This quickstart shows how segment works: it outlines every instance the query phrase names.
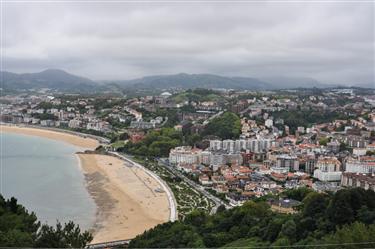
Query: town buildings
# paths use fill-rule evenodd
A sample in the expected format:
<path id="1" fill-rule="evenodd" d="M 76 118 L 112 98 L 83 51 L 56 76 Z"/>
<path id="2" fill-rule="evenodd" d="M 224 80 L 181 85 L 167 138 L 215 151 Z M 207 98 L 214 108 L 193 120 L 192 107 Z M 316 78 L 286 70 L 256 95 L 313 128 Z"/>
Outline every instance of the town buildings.
<path id="1" fill-rule="evenodd" d="M 314 177 L 324 182 L 336 182 L 341 180 L 341 173 L 342 175 L 341 166 L 341 162 L 335 157 L 320 157 L 317 162 L 316 164 L 316 168 L 317 168 L 314 172 Z"/>

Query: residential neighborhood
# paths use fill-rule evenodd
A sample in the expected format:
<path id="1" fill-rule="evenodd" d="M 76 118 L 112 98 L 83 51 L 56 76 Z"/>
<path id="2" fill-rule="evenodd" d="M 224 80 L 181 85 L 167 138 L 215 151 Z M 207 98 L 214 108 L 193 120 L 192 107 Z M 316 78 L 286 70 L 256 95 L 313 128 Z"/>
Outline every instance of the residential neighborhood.
<path id="1" fill-rule="evenodd" d="M 1 97 L 1 122 L 9 124 L 59 128 L 107 137 L 112 141 L 111 149 L 133 154 L 145 157 L 165 157 L 169 159 L 169 164 L 225 202 L 235 206 L 256 197 L 277 195 L 287 189 L 303 187 L 311 188 L 317 191 L 336 191 L 341 188 L 356 187 L 375 190 L 375 114 L 373 97 L 352 89 L 333 89 L 312 94 L 310 90 L 274 92 L 258 92 L 196 89 L 187 91 L 177 90 L 170 92 L 166 91 L 158 95 L 126 98 L 114 97 L 104 99 L 99 96 L 87 97 L 76 95 L 65 95 L 29 94 Z M 153 145 L 142 147 L 144 151 L 134 150 L 147 139 L 153 131 L 162 131 L 168 128 L 174 130 L 172 143 L 168 140 L 158 148 L 154 154 L 146 153 Z M 214 126 L 221 118 L 223 127 Z M 159 152 L 164 145 L 166 152 Z"/>

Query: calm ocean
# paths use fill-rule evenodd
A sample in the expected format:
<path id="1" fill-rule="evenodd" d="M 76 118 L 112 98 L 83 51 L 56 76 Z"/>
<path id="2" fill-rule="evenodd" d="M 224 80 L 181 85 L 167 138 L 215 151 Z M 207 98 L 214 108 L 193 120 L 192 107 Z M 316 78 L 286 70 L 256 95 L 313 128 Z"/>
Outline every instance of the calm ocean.
<path id="1" fill-rule="evenodd" d="M 88 229 L 93 225 L 95 218 L 96 206 L 85 187 L 84 177 L 78 166 L 79 161 L 74 153 L 80 149 L 65 143 L 45 138 L 9 133 L 1 133 L 2 142 L 0 148 L 1 166 L 0 191 L 5 198 L 16 197 L 20 204 L 24 205 L 29 211 L 34 211 L 42 222 L 54 225 L 57 220 L 64 222 L 72 220 L 83 228 Z"/>

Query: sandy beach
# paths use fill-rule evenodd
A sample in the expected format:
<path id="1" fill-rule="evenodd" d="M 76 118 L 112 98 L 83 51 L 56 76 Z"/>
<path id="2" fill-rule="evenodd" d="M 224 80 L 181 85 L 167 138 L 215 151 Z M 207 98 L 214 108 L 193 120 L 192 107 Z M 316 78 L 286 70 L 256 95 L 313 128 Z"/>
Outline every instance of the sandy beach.
<path id="1" fill-rule="evenodd" d="M 91 138 L 86 138 L 66 133 L 62 132 L 57 132 L 49 130 L 41 129 L 26 127 L 10 126 L 4 125 L 0 125 L 0 132 L 5 132 L 16 133 L 26 135 L 30 135 L 48 138 L 51 139 L 62 141 L 73 145 L 88 149 L 95 149 L 99 144 L 100 143 L 96 140 Z"/>
<path id="2" fill-rule="evenodd" d="M 97 243 L 109 241 L 130 239 L 159 224 L 169 220 L 169 204 L 167 194 L 164 192 L 154 191 L 162 188 L 159 183 L 142 169 L 137 167 L 128 167 L 122 160 L 112 156 L 92 154 L 77 153 L 80 163 L 80 167 L 85 176 L 87 189 L 97 205 L 97 212 L 95 225 L 92 230 L 95 239 L 90 243 Z M 0 131 L 28 135 L 44 137 L 61 141 L 86 149 L 95 149 L 99 144 L 97 140 L 73 135 L 61 132 L 25 127 L 8 126 L 0 125 Z"/>
<path id="3" fill-rule="evenodd" d="M 93 197 L 98 207 L 99 211 L 97 218 L 97 222 L 94 228 L 94 243 L 117 240 L 130 239 L 143 232 L 161 223 L 168 221 L 169 215 L 169 205 L 166 193 L 161 193 L 154 191 L 160 187 L 158 183 L 140 168 L 126 166 L 123 161 L 115 157 L 103 155 L 89 154 L 78 154 L 81 160 L 83 170 L 84 170 L 88 185 L 88 190 Z"/>

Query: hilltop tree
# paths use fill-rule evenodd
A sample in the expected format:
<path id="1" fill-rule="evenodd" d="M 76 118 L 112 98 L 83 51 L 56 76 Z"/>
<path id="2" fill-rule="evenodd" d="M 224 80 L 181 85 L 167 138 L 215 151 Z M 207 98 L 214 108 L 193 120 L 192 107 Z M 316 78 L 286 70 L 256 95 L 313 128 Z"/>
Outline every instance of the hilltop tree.
<path id="1" fill-rule="evenodd" d="M 224 114 L 211 120 L 204 130 L 204 135 L 213 135 L 218 136 L 223 139 L 228 139 L 237 138 L 240 134 L 241 130 L 241 126 L 240 119 L 236 114 L 229 112 L 225 112 Z"/>

